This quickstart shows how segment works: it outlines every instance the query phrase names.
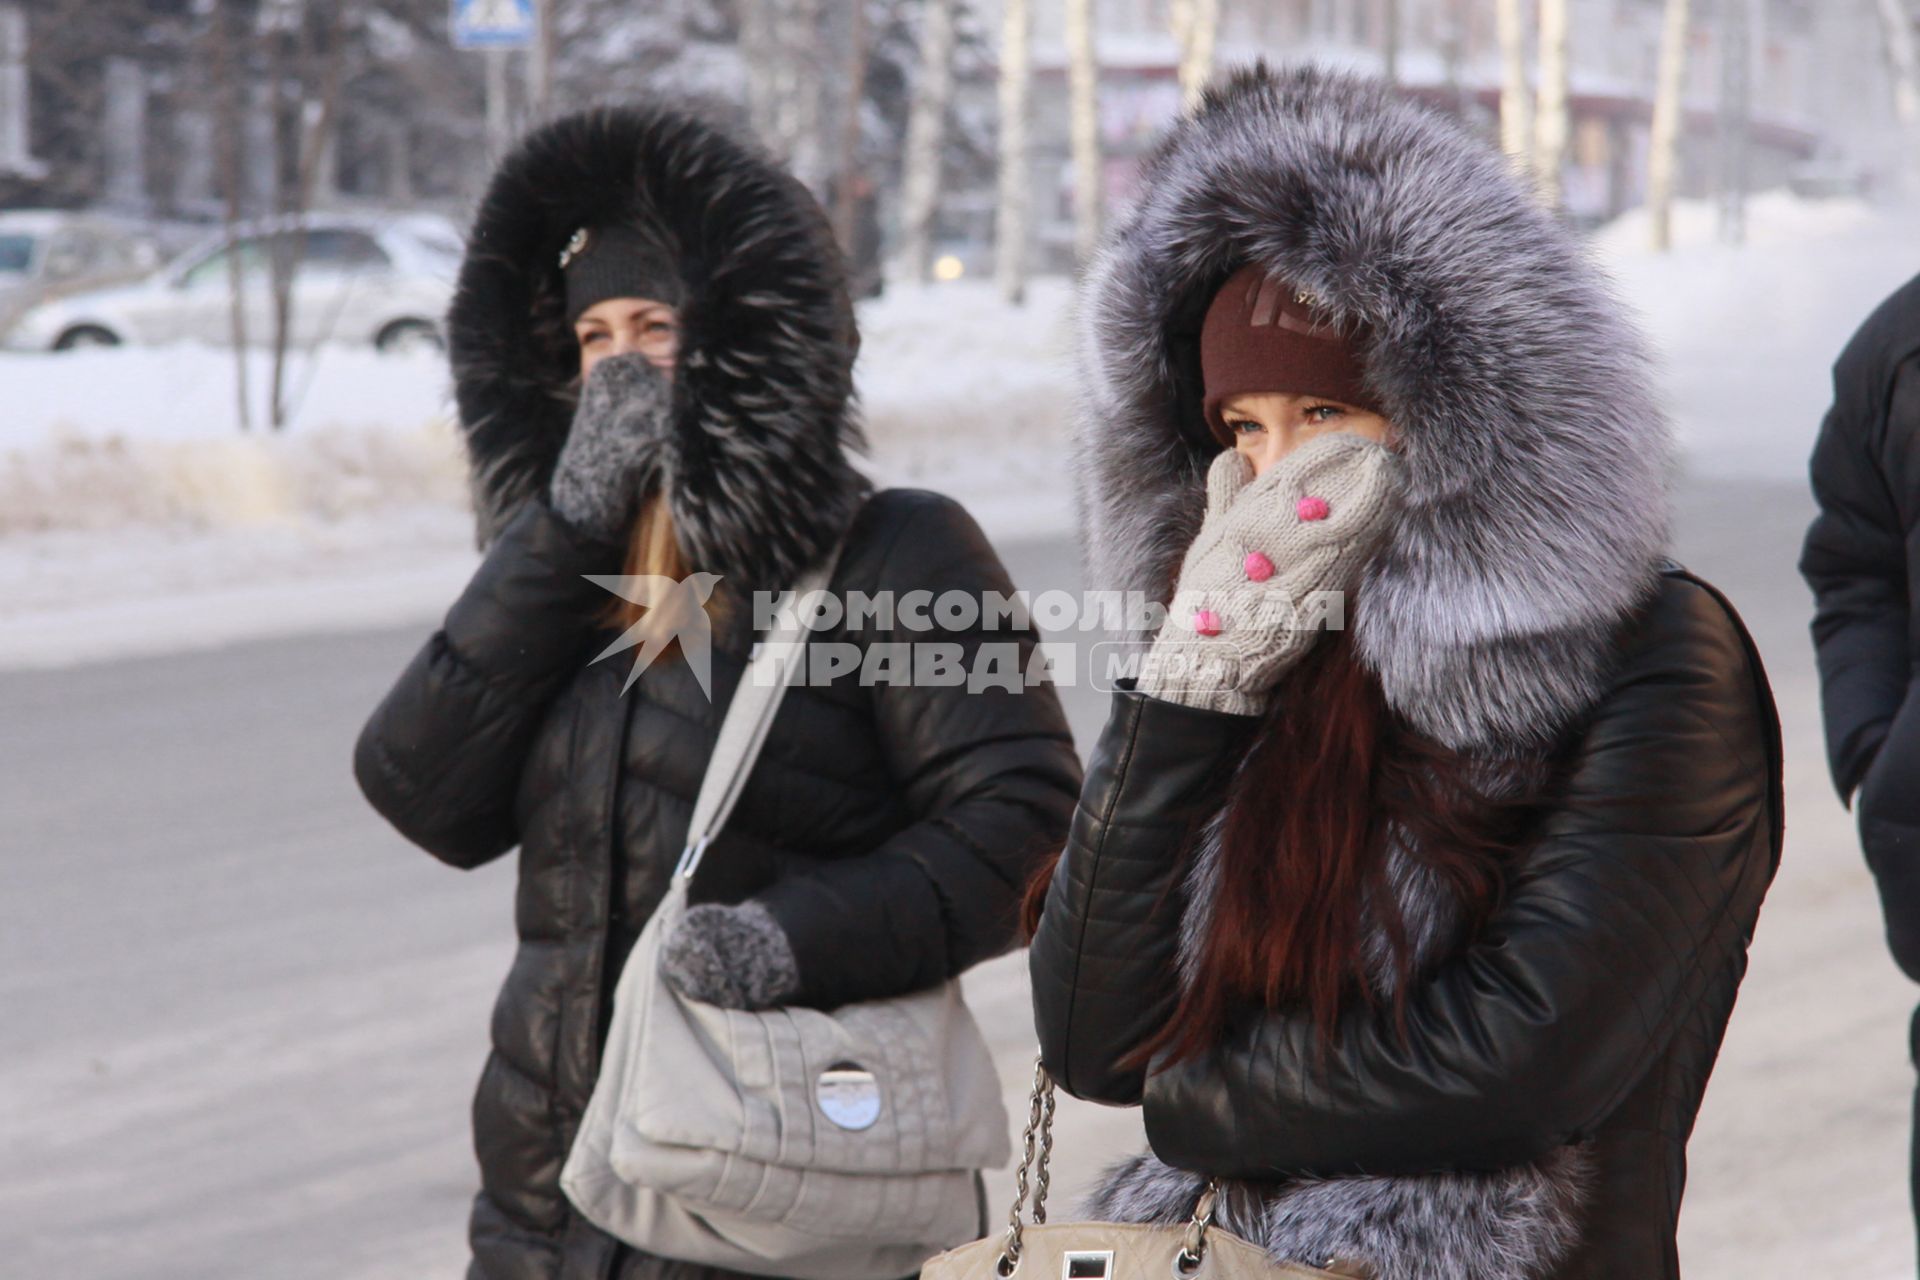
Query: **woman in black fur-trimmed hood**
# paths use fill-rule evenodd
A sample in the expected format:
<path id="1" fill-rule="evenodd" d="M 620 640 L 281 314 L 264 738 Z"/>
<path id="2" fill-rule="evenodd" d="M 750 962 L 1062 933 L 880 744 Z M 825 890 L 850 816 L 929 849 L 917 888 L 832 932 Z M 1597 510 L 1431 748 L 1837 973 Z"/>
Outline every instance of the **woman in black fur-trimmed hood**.
<path id="1" fill-rule="evenodd" d="M 535 131 L 503 162 L 477 215 L 450 318 L 453 362 L 485 558 L 474 578 L 362 731 L 354 771 L 370 802 L 411 840 L 454 867 L 473 868 L 520 847 L 515 919 L 521 943 L 494 1010 L 491 1051 L 472 1106 L 481 1180 L 470 1223 L 473 1280 L 696 1279 L 725 1273 L 638 1255 L 589 1225 L 563 1197 L 559 1174 L 593 1087 L 617 976 L 633 942 L 665 892 L 717 732 L 753 640 L 749 592 L 783 590 L 845 536 L 831 592 L 1010 592 L 998 558 L 963 509 L 929 492 L 869 490 L 848 459 L 860 436 L 851 394 L 856 337 L 837 248 L 812 197 L 749 145 L 682 109 L 651 103 L 574 114 Z M 663 951 L 663 972 L 691 996 L 737 1007 L 834 1005 L 928 988 L 1013 945 L 1017 890 L 1065 829 L 1080 773 L 1053 691 L 910 686 L 849 677 L 789 693 L 730 821 L 699 868 L 690 911 Z M 711 689 L 690 656 L 670 648 L 638 672 L 627 654 L 595 660 L 636 616 L 586 577 L 624 570 L 712 590 Z M 845 624 L 814 632 L 813 645 L 910 640 L 956 645 L 963 665 L 986 644 L 1017 645 L 1023 670 L 1036 638 L 1029 629 L 892 632 Z"/>
<path id="2" fill-rule="evenodd" d="M 1142 1106 L 1152 1152 L 1109 1170 L 1088 1209 L 1105 1220 L 1182 1222 L 1217 1178 L 1219 1224 L 1285 1260 L 1388 1280 L 1586 1280 L 1673 1277 L 1686 1141 L 1746 964 L 1746 947 L 1779 856 L 1782 827 L 1778 725 L 1759 658 L 1726 600 L 1664 557 L 1669 436 L 1639 339 L 1576 245 L 1478 140 L 1375 85 L 1316 70 L 1254 69 L 1215 89 L 1148 162 L 1141 202 L 1114 231 L 1082 291 L 1081 499 L 1091 585 L 1172 602 L 1134 685 L 1116 693 L 1061 860 L 1033 887 L 1031 963 L 1043 1059 L 1060 1086 L 1081 1097 Z M 1274 607 L 1352 591 L 1349 628 L 1315 642 L 1314 617 Z"/>

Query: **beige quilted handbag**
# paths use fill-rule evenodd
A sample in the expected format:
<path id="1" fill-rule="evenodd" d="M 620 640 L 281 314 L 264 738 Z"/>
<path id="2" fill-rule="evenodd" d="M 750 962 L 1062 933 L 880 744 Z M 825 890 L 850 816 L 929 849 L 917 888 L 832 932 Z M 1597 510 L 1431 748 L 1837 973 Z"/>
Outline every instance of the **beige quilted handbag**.
<path id="1" fill-rule="evenodd" d="M 1047 1223 L 1045 1203 L 1048 1189 L 1055 1096 L 1055 1085 L 1043 1066 L 1037 1064 L 1021 1161 L 1016 1174 L 1016 1196 L 1007 1232 L 953 1249 L 929 1260 L 920 1272 L 923 1280 L 1195 1280 L 1351 1280 L 1361 1272 L 1324 1270 L 1273 1261 L 1262 1249 L 1212 1225 L 1217 1186 L 1208 1186 L 1185 1227 L 1103 1223 Z M 1022 1221 L 1033 1171 L 1032 1225 Z"/>
<path id="2" fill-rule="evenodd" d="M 745 1012 L 689 1000 L 666 983 L 657 964 L 660 945 L 686 910 L 690 878 L 744 786 L 805 645 L 805 630 L 788 624 L 763 640 L 726 713 L 690 823 L 689 844 L 665 897 L 639 938 L 619 980 L 600 1073 L 561 1177 L 562 1190 L 587 1219 L 617 1238 L 654 1256 L 797 1280 L 890 1280 L 909 1273 L 926 1257 L 984 1229 L 976 1170 L 1004 1165 L 1011 1152 L 1006 1109 L 991 1053 L 954 980 L 910 995 L 845 1005 L 831 1011 L 794 1007 Z M 797 588 L 799 598 L 825 586 L 832 557 Z"/>

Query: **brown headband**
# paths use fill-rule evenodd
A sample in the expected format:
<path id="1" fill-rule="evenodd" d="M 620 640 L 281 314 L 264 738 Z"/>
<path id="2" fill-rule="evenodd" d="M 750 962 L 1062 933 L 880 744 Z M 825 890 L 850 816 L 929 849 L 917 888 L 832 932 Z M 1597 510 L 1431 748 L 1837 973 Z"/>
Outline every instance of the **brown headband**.
<path id="1" fill-rule="evenodd" d="M 1268 274 L 1254 264 L 1237 271 L 1216 294 L 1203 321 L 1200 343 L 1206 421 L 1216 437 L 1229 446 L 1234 442 L 1220 415 L 1225 401 L 1243 394 L 1278 393 L 1320 396 L 1375 413 L 1382 412 L 1366 386 L 1361 355 L 1365 331 L 1336 327 L 1306 293 Z"/>

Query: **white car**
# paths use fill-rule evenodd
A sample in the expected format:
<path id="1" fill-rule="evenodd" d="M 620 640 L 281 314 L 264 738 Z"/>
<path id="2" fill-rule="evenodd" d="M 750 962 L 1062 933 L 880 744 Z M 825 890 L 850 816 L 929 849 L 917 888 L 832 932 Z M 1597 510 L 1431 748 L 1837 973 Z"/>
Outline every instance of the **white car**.
<path id="1" fill-rule="evenodd" d="M 117 284 L 149 274 L 163 261 L 149 227 L 109 216 L 51 210 L 0 210 L 0 329 L 35 304 L 66 294 Z"/>
<path id="2" fill-rule="evenodd" d="M 298 247 L 289 321 L 289 346 L 298 349 L 329 341 L 372 345 L 383 352 L 443 344 L 441 319 L 449 303 L 461 256 L 460 237 L 446 220 L 427 214 L 386 218 L 310 216 L 295 224 L 250 224 L 208 240 L 149 277 L 131 284 L 64 295 L 28 309 L 0 340 L 0 345 L 15 351 L 69 351 L 77 348 L 195 341 L 230 346 L 234 336 L 232 269 L 237 259 L 242 285 L 244 332 L 249 346 L 270 343 L 273 332 L 269 256 L 282 236 Z"/>

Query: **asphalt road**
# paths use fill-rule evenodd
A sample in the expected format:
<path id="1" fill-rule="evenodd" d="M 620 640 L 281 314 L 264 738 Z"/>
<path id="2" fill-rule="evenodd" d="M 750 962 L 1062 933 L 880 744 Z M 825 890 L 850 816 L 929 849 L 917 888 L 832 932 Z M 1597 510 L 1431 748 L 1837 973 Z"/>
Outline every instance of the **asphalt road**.
<path id="1" fill-rule="evenodd" d="M 513 859 L 462 875 L 404 843 L 364 805 L 350 777 L 350 746 L 365 715 L 431 628 L 421 625 L 0 675 L 0 809 L 5 829 L 0 939 L 0 1255 L 9 1276 L 157 1280 L 456 1277 L 463 1269 L 465 1208 L 474 1183 L 466 1117 L 494 993 L 510 959 Z M 1870 883 L 1822 771 L 1804 592 L 1791 568 L 1809 500 L 1791 486 L 1723 485 L 1686 491 L 1679 552 L 1734 596 L 1767 654 L 1786 723 L 1790 755 L 1788 859 L 1762 922 L 1751 970 L 1695 1140 L 1681 1252 L 1690 1278 L 1837 1273 L 1889 1280 L 1915 1271 L 1905 1192 L 1908 987 L 1883 954 Z M 1018 1113 L 1032 1046 L 1018 956 L 969 978 Z M 1133 1115 L 1065 1103 L 1060 1141 L 1061 1204 L 1108 1158 L 1139 1140 Z M 1030 588 L 1077 587 L 1074 552 L 1058 541 L 1006 548 L 1017 581 Z M 1083 747 L 1098 729 L 1105 698 L 1086 686 L 1065 691 Z"/>

